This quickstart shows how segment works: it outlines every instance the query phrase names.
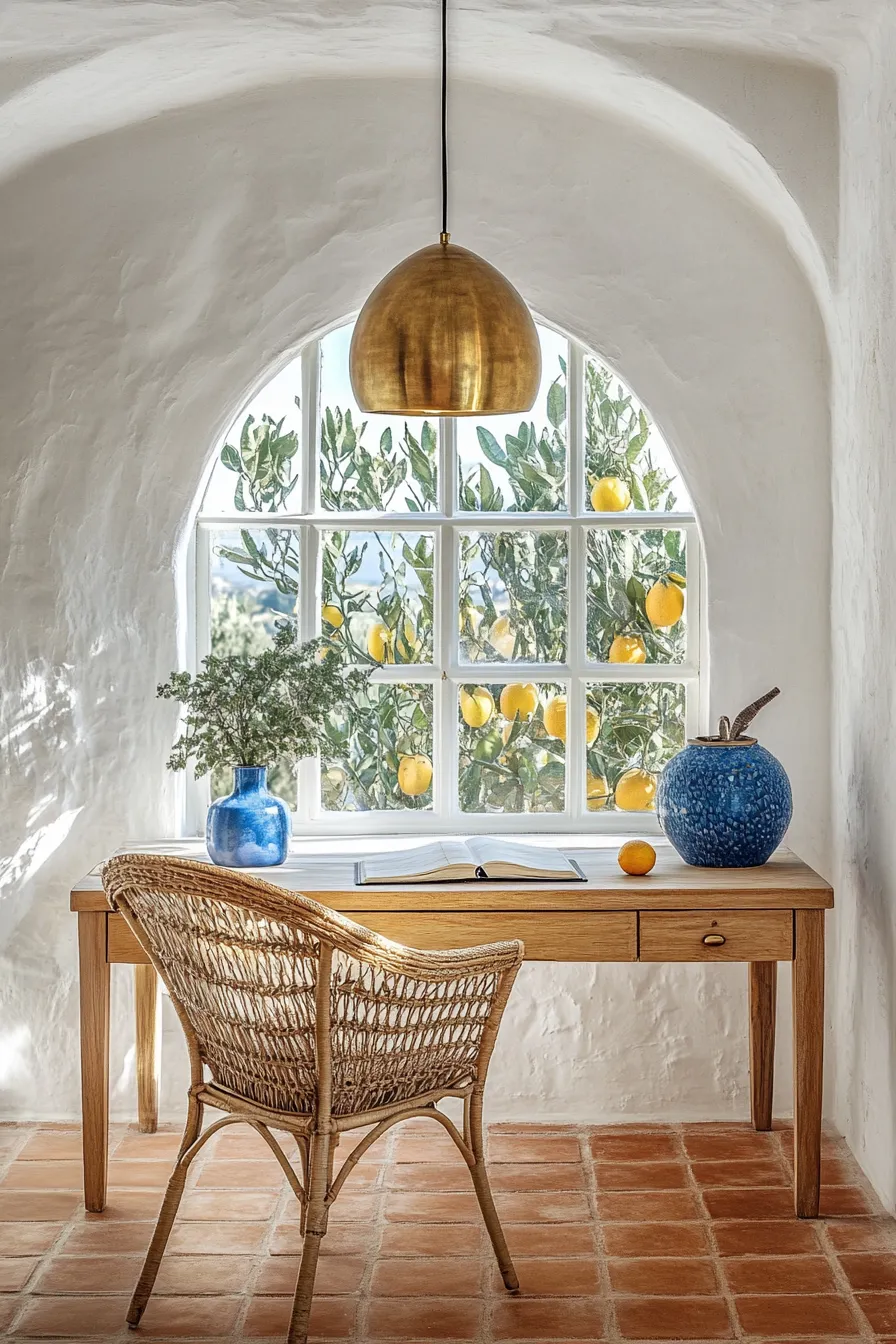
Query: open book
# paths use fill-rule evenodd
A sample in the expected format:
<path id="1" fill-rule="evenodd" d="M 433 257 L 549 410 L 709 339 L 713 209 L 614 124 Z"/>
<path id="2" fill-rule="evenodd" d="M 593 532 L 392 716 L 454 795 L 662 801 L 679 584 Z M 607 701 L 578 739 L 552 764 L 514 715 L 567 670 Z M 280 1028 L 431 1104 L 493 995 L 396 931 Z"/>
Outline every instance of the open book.
<path id="1" fill-rule="evenodd" d="M 519 844 L 489 837 L 475 837 L 464 841 L 440 841 L 359 861 L 356 865 L 356 885 L 377 884 L 460 881 L 474 879 L 509 879 L 586 880 L 577 864 L 555 849 Z"/>

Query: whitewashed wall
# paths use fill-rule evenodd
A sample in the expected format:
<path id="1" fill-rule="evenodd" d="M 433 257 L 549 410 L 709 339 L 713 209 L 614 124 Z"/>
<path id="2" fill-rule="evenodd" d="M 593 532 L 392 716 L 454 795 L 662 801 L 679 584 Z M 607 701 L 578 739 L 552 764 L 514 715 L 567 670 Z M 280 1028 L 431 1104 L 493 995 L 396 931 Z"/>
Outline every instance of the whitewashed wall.
<path id="1" fill-rule="evenodd" d="M 0 590 L 5 790 L 0 915 L 0 1116 L 74 1116 L 78 1103 L 75 927 L 66 907 L 69 883 L 121 842 L 172 832 L 177 818 L 175 791 L 163 768 L 174 726 L 171 708 L 154 702 L 155 685 L 180 659 L 175 568 L 200 474 L 212 445 L 254 385 L 308 334 L 354 309 L 388 266 L 432 236 L 436 214 L 428 87 L 397 75 L 386 82 L 324 78 L 231 96 L 45 152 L 0 181 L 0 398 L 4 422 L 1 527 L 9 543 Z M 713 714 L 732 712 L 775 681 L 785 694 L 761 725 L 763 738 L 790 770 L 797 804 L 791 843 L 822 869 L 828 864 L 829 373 L 818 291 L 824 268 L 797 203 L 747 140 L 693 100 L 626 72 L 617 115 L 584 96 L 584 72 L 569 57 L 581 89 L 554 96 L 465 84 L 455 115 L 456 238 L 503 266 L 537 310 L 604 354 L 649 406 L 677 454 L 701 518 L 708 564 Z M 519 979 L 508 1028 L 522 1043 L 493 1064 L 492 1114 L 526 1119 L 744 1116 L 747 1108 L 746 996 L 743 968 L 528 966 Z M 114 985 L 113 1106 L 122 1115 L 133 1106 L 127 971 L 119 972 Z M 167 1032 L 164 1109 L 179 1112 L 184 1078 L 181 1044 Z M 780 1109 L 789 1109 L 787 994 L 781 1010 Z M 836 109 L 822 98 L 818 134 L 834 134 Z"/>

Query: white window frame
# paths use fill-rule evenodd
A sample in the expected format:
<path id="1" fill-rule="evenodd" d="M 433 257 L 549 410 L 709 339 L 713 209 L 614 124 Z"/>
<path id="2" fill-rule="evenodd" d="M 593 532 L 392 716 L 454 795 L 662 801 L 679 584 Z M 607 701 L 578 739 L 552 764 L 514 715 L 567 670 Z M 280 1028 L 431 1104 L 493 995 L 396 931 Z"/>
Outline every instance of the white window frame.
<path id="1" fill-rule="evenodd" d="M 568 723 L 583 724 L 588 683 L 671 682 L 685 686 L 685 735 L 695 737 L 705 717 L 701 679 L 704 657 L 703 553 L 697 520 L 693 512 L 634 512 L 596 513 L 586 510 L 584 455 L 584 364 L 592 353 L 540 318 L 536 320 L 568 340 L 566 510 L 547 513 L 473 513 L 457 508 L 457 447 L 455 419 L 438 420 L 438 486 L 440 510 L 423 513 L 328 513 L 320 509 L 318 459 L 320 417 L 318 399 L 321 337 L 306 344 L 301 351 L 301 436 L 298 458 L 300 511 L 279 514 L 248 512 L 198 516 L 188 562 L 192 571 L 194 667 L 210 648 L 210 586 L 213 533 L 255 526 L 299 529 L 301 576 L 316 575 L 313 585 L 303 581 L 296 606 L 301 640 L 319 636 L 321 601 L 320 536 L 327 530 L 432 532 L 434 537 L 434 644 L 432 665 L 386 665 L 374 670 L 373 683 L 431 683 L 434 695 L 432 808 L 362 812 L 325 812 L 320 805 L 319 764 L 317 756 L 298 762 L 298 809 L 293 815 L 293 833 L 296 837 L 478 833 L 653 833 L 659 829 L 653 812 L 588 811 L 586 805 L 586 746 L 583 733 L 569 733 L 566 754 L 566 807 L 563 813 L 466 813 L 459 808 L 455 784 L 458 768 L 458 690 L 461 685 L 527 682 L 558 684 L 568 696 Z M 458 535 L 465 531 L 531 531 L 548 529 L 568 531 L 568 596 L 567 661 L 561 664 L 461 662 L 457 623 Z M 659 526 L 686 534 L 688 585 L 685 659 L 682 663 L 626 665 L 593 661 L 586 657 L 586 539 L 589 528 L 640 531 Z M 209 801 L 209 776 L 199 780 L 189 771 L 185 791 L 184 834 L 201 834 Z"/>

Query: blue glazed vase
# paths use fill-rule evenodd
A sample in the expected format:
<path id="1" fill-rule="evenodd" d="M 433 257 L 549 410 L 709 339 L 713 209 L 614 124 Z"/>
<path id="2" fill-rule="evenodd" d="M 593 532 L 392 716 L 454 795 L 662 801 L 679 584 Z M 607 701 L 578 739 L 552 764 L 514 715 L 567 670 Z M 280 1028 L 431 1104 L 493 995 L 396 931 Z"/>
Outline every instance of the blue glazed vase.
<path id="1" fill-rule="evenodd" d="M 667 764 L 659 780 L 656 807 L 661 829 L 684 861 L 690 865 L 709 867 L 750 867 L 764 864 L 783 838 L 792 816 L 792 794 L 787 774 L 779 761 L 753 738 L 741 738 L 737 741 L 693 740 Z"/>
<path id="2" fill-rule="evenodd" d="M 206 837 L 208 853 L 215 864 L 231 867 L 262 867 L 282 864 L 287 855 L 291 826 L 291 817 L 287 804 L 267 790 L 266 783 L 266 767 L 236 766 L 234 770 L 234 787 L 232 793 L 212 803 L 207 816 Z"/>

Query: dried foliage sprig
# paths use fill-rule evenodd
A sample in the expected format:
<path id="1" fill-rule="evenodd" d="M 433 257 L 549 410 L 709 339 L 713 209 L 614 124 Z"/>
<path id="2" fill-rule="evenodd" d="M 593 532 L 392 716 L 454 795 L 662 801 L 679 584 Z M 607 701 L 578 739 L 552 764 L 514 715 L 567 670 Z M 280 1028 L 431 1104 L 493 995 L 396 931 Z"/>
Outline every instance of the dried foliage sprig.
<path id="1" fill-rule="evenodd" d="M 338 654 L 321 639 L 299 644 L 295 627 L 289 622 L 279 622 L 271 646 L 256 655 L 207 656 L 197 676 L 184 672 L 174 673 L 156 691 L 160 698 L 178 700 L 185 708 L 184 731 L 174 744 L 167 766 L 173 770 L 184 769 L 193 757 L 198 776 L 221 766 L 269 766 L 284 759 L 297 760 L 317 752 L 325 716 L 365 690 L 370 674 L 368 670 L 345 670 Z"/>

